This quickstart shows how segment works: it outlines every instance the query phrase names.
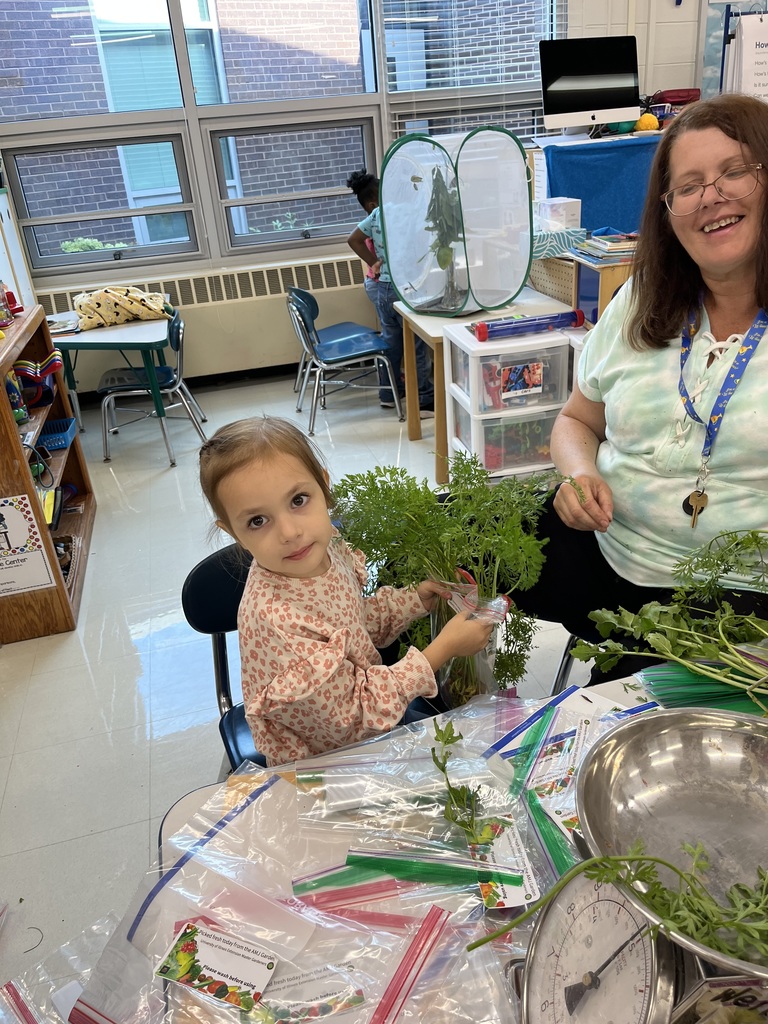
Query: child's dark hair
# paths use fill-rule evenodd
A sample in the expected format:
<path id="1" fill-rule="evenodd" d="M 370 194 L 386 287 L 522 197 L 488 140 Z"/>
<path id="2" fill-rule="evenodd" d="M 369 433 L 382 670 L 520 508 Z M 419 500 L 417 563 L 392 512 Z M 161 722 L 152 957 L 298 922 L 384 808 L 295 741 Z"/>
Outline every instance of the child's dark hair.
<path id="1" fill-rule="evenodd" d="M 364 168 L 354 172 L 348 177 L 346 184 L 355 194 L 361 206 L 365 208 L 368 203 L 378 201 L 379 189 L 379 179 Z"/>
<path id="2" fill-rule="evenodd" d="M 298 427 L 283 418 L 263 416 L 235 421 L 220 428 L 202 446 L 199 453 L 200 482 L 203 493 L 219 522 L 229 526 L 228 516 L 219 498 L 220 485 L 228 475 L 256 460 L 267 459 L 276 455 L 289 455 L 295 457 L 307 470 L 320 487 L 330 510 L 334 503 L 320 452 Z"/>

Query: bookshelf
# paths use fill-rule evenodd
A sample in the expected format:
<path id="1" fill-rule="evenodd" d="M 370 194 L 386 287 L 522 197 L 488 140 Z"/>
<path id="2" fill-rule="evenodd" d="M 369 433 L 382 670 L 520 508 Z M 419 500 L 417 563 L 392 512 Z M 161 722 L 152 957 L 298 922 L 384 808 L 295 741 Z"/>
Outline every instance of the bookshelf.
<path id="1" fill-rule="evenodd" d="M 58 526 L 54 531 L 47 526 L 42 506 L 43 488 L 33 475 L 28 459 L 31 452 L 22 444 L 22 434 L 30 445 L 44 444 L 43 429 L 54 421 L 71 419 L 72 413 L 61 372 L 56 374 L 53 404 L 30 411 L 30 422 L 17 426 L 8 397 L 0 397 L 0 512 L 4 517 L 5 527 L 0 534 L 0 643 L 9 643 L 72 630 L 76 626 L 97 502 L 77 434 L 66 448 L 51 451 L 50 474 L 43 479 L 50 488 L 69 485 L 70 500 L 65 504 Z M 42 306 L 36 305 L 15 318 L 13 325 L 3 329 L 6 337 L 0 341 L 0 369 L 3 379 L 18 359 L 42 362 L 53 349 Z M 55 544 L 66 544 L 71 559 L 66 574 L 59 562 Z"/>

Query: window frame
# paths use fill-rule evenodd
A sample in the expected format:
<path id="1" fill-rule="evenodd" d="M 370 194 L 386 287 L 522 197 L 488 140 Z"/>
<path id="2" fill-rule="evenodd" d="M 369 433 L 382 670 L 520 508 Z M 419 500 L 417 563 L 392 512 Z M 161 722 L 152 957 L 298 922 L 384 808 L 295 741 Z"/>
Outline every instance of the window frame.
<path id="1" fill-rule="evenodd" d="M 541 124 L 541 94 L 535 83 L 456 87 L 397 92 L 387 92 L 385 33 L 382 0 L 371 0 L 375 71 L 380 91 L 328 98 L 196 106 L 180 0 L 167 0 L 184 108 L 109 113 L 4 124 L 0 154 L 5 162 L 7 178 L 35 281 L 53 282 L 57 277 L 92 273 L 94 266 L 115 268 L 114 249 L 35 258 L 35 241 L 29 242 L 29 230 L 54 218 L 28 218 L 13 160 L 22 153 L 67 150 L 79 144 L 83 147 L 173 139 L 180 184 L 184 181 L 190 198 L 185 203 L 107 211 L 113 217 L 185 212 L 196 246 L 184 243 L 147 246 L 139 255 L 119 257 L 133 272 L 146 268 L 186 265 L 192 271 L 204 261 L 216 261 L 223 269 L 294 258 L 321 258 L 345 242 L 344 229 L 333 235 L 277 239 L 273 234 L 251 244 L 232 243 L 227 210 L 234 206 L 347 194 L 342 181 L 339 188 L 244 199 L 222 198 L 218 175 L 224 171 L 216 151 L 219 137 L 240 132 L 265 134 L 297 130 L 307 127 L 362 125 L 370 169 L 380 167 L 388 146 L 405 132 L 408 121 L 431 120 L 477 124 L 484 111 L 509 113 L 513 125 L 519 112 L 531 111 L 534 115 L 529 131 L 519 133 L 521 140 L 544 133 Z M 551 38 L 566 34 L 566 0 L 544 0 Z M 104 218 L 105 211 L 99 211 L 92 219 Z M 68 217 L 82 222 L 86 215 Z M 434 133 L 459 129 L 437 128 Z"/>
<path id="2" fill-rule="evenodd" d="M 335 116 L 319 117 L 313 120 L 297 119 L 281 123 L 273 121 L 267 124 L 256 124 L 250 119 L 237 118 L 215 119 L 203 125 L 207 151 L 212 164 L 217 212 L 216 220 L 222 256 L 241 256 L 246 253 L 291 251 L 309 242 L 338 245 L 343 236 L 341 231 L 331 235 L 315 235 L 308 238 L 279 238 L 280 232 L 269 238 L 267 244 L 235 242 L 231 236 L 229 210 L 305 199 L 345 197 L 350 195 L 342 175 L 339 185 L 333 188 L 309 189 L 240 198 L 229 198 L 221 194 L 226 185 L 225 170 L 221 159 L 219 142 L 223 138 L 258 135 L 262 136 L 322 128 L 340 129 L 361 128 L 366 166 L 375 166 L 377 162 L 376 112 L 367 106 L 358 116 Z"/>
<path id="3" fill-rule="evenodd" d="M 12 145 L 3 151 L 5 173 L 17 216 L 17 223 L 20 230 L 33 276 L 49 275 L 59 269 L 88 271 L 95 265 L 123 262 L 132 267 L 149 266 L 168 262 L 169 257 L 187 259 L 202 255 L 200 240 L 205 237 L 200 224 L 199 205 L 196 201 L 192 178 L 188 172 L 188 147 L 185 142 L 183 129 L 168 130 L 167 126 L 148 131 L 137 126 L 132 132 L 127 129 L 116 135 L 105 133 L 67 133 L 68 137 L 53 143 L 40 140 L 28 145 Z M 182 203 L 117 207 L 85 213 L 66 213 L 48 216 L 31 216 L 16 163 L 16 157 L 62 153 L 106 147 L 118 147 L 136 144 L 151 144 L 158 142 L 171 142 L 182 198 Z M 39 253 L 35 236 L 35 229 L 48 225 L 94 221 L 135 219 L 165 213 L 186 215 L 190 238 L 188 242 L 138 245 L 133 247 L 87 251 L 50 257 Z M 137 255 L 130 255 L 131 248 L 138 250 Z"/>

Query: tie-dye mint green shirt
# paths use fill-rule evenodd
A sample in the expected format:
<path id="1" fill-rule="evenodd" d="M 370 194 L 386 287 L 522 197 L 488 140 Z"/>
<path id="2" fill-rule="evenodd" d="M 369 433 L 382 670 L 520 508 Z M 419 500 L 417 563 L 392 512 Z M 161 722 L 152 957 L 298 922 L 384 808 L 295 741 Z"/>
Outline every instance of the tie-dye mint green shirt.
<path id="1" fill-rule="evenodd" d="M 596 534 L 605 558 L 621 576 L 639 585 L 673 585 L 672 567 L 680 559 L 724 530 L 768 529 L 768 336 L 762 339 L 728 405 L 711 453 L 706 490 L 710 500 L 693 530 L 681 503 L 696 485 L 705 435 L 705 426 L 685 416 L 678 388 L 681 340 L 677 337 L 666 349 L 635 351 L 627 344 L 623 332 L 631 299 L 630 284 L 620 290 L 586 340 L 579 364 L 578 385 L 588 399 L 606 404 L 606 439 L 599 448 L 596 466 L 613 491 L 614 519 L 606 534 Z M 685 381 L 699 415 L 705 423 L 741 340 L 740 334 L 717 343 L 710 333 L 707 313 L 695 338 L 685 370 Z M 746 585 L 750 581 L 732 576 L 734 584 Z"/>

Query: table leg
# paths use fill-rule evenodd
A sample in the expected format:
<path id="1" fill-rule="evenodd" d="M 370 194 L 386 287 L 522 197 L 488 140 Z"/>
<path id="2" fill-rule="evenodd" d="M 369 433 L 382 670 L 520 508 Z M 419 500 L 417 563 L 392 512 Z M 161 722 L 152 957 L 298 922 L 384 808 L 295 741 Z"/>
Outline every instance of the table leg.
<path id="1" fill-rule="evenodd" d="M 83 433 L 84 429 L 79 403 L 79 399 L 77 393 L 77 383 L 75 378 L 70 356 L 69 351 L 65 349 L 61 350 L 65 380 L 70 404 L 76 420 L 79 431 Z"/>
<path id="2" fill-rule="evenodd" d="M 422 439 L 422 434 L 419 403 L 418 379 L 416 366 L 415 345 L 415 338 L 413 330 L 407 321 L 403 318 L 403 340 L 405 395 L 408 438 L 412 441 Z"/>
<path id="3" fill-rule="evenodd" d="M 155 365 L 152 351 L 144 349 L 142 353 L 144 368 L 153 399 L 155 410 L 161 429 L 171 465 L 176 466 L 175 455 L 170 440 L 167 429 L 165 410 L 155 370 Z"/>
<path id="4" fill-rule="evenodd" d="M 434 375 L 435 445 L 435 479 L 438 484 L 448 483 L 449 477 L 448 448 L 447 427 L 445 376 L 443 346 L 442 340 L 433 342 L 434 365 L 433 369 Z"/>

